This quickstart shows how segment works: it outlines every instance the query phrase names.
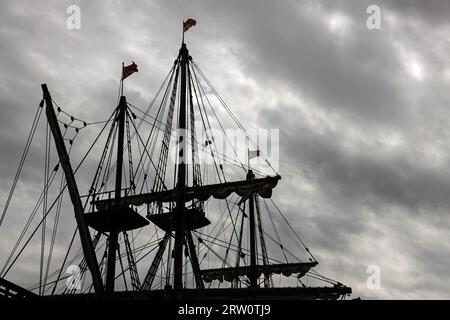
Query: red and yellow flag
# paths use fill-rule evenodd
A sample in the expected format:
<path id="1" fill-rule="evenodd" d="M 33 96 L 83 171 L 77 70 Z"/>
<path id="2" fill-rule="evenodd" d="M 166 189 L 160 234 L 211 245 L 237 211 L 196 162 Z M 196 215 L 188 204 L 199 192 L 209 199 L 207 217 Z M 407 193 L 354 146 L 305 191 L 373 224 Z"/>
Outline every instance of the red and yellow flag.
<path id="1" fill-rule="evenodd" d="M 133 60 L 132 63 L 132 64 L 128 66 L 124 66 L 122 72 L 122 80 L 123 80 L 135 72 L 138 72 L 137 66 Z"/>
<path id="2" fill-rule="evenodd" d="M 196 20 L 195 20 L 191 18 L 187 19 L 187 20 L 183 22 L 183 32 L 186 32 L 190 27 L 191 29 L 191 27 L 196 25 Z"/>

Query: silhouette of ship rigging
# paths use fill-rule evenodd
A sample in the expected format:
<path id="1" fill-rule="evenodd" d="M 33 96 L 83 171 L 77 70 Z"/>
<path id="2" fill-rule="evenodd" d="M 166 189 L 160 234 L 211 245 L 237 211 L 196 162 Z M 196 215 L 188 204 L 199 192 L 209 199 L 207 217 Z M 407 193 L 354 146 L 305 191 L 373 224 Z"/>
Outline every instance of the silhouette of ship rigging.
<path id="1" fill-rule="evenodd" d="M 0 273 L 0 298 L 15 298 L 60 299 L 110 297 L 130 299 L 342 299 L 351 294 L 351 288 L 323 276 L 313 269 L 319 264 L 272 199 L 272 193 L 281 178 L 277 173 L 268 176 L 236 159 L 231 159 L 220 153 L 211 127 L 213 123 L 218 124 L 226 138 L 221 121 L 227 116 L 253 146 L 259 150 L 240 121 L 228 107 L 190 55 L 183 39 L 178 56 L 150 106 L 145 111 L 129 103 L 123 93 L 123 79 L 138 71 L 135 63 L 123 68 L 117 108 L 108 119 L 92 145 L 98 145 L 103 132 L 107 133 L 88 193 L 80 196 L 75 174 L 82 163 L 74 170 L 69 158 L 74 139 L 67 139 L 68 131 L 78 133 L 91 124 L 70 115 L 55 103 L 46 85 L 42 85 L 43 95 L 26 146 L 30 144 L 43 108 L 47 118 L 45 184 L 33 213 L 42 209 L 44 214 L 27 240 L 21 235 Z M 8 280 L 7 276 L 24 250 L 41 232 L 41 250 L 38 282 L 26 289 Z M 63 259 L 53 258 L 59 217 L 64 189 L 68 191 L 75 214 L 76 228 Z M 2 224 L 28 151 L 26 147 L 0 223 Z M 61 185 L 52 205 L 49 193 L 56 174 L 61 174 Z M 52 171 L 50 152 L 51 134 L 57 151 L 56 165 Z M 184 22 L 184 32 L 196 23 L 190 19 Z M 210 164 L 203 164 L 199 159 L 200 155 L 209 156 Z M 175 150 L 174 165 L 169 165 L 170 152 Z M 213 97 L 221 109 L 213 108 Z M 50 213 L 55 216 L 51 227 Z M 75 265 L 74 273 L 66 271 Z M 201 138 L 197 134 L 198 129 L 204 134 Z M 51 229 L 52 237 L 44 236 Z M 77 242 L 81 250 L 75 252 Z M 263 228 L 269 223 L 274 228 Z"/>

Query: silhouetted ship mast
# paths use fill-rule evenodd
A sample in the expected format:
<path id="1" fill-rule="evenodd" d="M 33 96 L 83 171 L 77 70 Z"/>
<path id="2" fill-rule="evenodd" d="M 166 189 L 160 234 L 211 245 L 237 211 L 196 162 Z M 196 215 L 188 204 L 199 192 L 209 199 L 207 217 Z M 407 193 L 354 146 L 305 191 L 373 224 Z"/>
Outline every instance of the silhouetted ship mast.
<path id="1" fill-rule="evenodd" d="M 91 279 L 91 284 L 82 288 L 64 287 L 63 272 L 68 264 L 67 258 L 53 273 L 40 274 L 39 283 L 25 290 L 4 278 L 12 266 L 9 258 L 1 274 L 0 295 L 11 298 L 63 298 L 111 296 L 124 298 L 167 299 L 331 299 L 344 298 L 352 289 L 312 271 L 318 263 L 299 237 L 294 240 L 304 246 L 310 261 L 289 261 L 278 234 L 271 238 L 285 258 L 284 262 L 270 257 L 266 243 L 268 234 L 263 226 L 264 215 L 261 202 L 271 198 L 273 190 L 281 179 L 280 175 L 256 177 L 254 170 L 241 164 L 238 168 L 244 175 L 245 179 L 228 181 L 223 164 L 215 158 L 214 137 L 210 135 L 211 112 L 206 111 L 208 95 L 218 95 L 212 85 L 207 93 L 199 80 L 209 82 L 190 55 L 184 40 L 183 31 L 183 41 L 177 58 L 160 90 L 161 103 L 157 112 L 150 117 L 148 111 L 142 112 L 150 127 L 147 142 L 139 133 L 134 106 L 129 103 L 123 93 L 123 80 L 137 70 L 137 65 L 123 66 L 119 103 L 109 121 L 109 131 L 88 195 L 80 196 L 59 118 L 62 112 L 60 107 L 55 111 L 54 102 L 46 85 L 42 85 L 45 111 L 74 210 L 81 250 L 79 265 L 79 279 Z M 229 213 L 228 221 L 232 228 L 228 243 L 205 231 L 217 214 L 207 214 L 207 202 L 213 199 L 226 202 L 224 212 Z M 138 249 L 134 246 L 135 232 L 153 228 L 159 234 L 149 250 L 153 255 L 146 265 L 146 272 L 139 272 L 137 256 L 150 246 Z M 207 183 L 199 159 L 199 147 L 212 154 L 216 183 Z M 200 254 L 200 245 L 222 263 L 206 268 Z M 272 279 L 276 276 L 294 278 L 296 285 L 277 287 Z M 200 119 L 207 138 L 205 142 L 197 142 L 195 117 Z M 300 280 L 305 277 L 309 277 L 332 284 L 331 286 L 307 286 Z M 176 160 L 173 169 L 168 164 L 171 138 L 175 138 Z M 160 141 L 157 162 L 153 161 L 150 141 Z M 138 157 L 133 156 L 132 139 L 140 146 Z M 109 176 L 115 176 L 114 189 L 107 190 Z M 196 23 L 190 19 L 184 22 L 184 32 Z M 172 173 L 174 186 L 168 187 L 167 172 Z M 118 291 L 116 283 L 123 278 L 125 288 Z M 279 222 L 290 227 L 287 232 L 294 234 L 287 220 Z M 147 211 L 146 219 L 139 213 L 140 207 Z M 155 138 L 157 129 L 161 129 L 162 139 Z M 223 247 L 222 254 L 218 253 L 215 245 Z M 238 125 L 239 121 L 224 104 Z M 187 274 L 192 275 L 192 281 L 187 281 Z M 174 116 L 178 122 L 174 131 Z M 229 258 L 234 250 L 235 260 Z M 187 162 L 189 151 L 192 163 Z M 229 201 L 233 196 L 240 201 Z M 268 205 L 264 202 L 264 207 L 269 211 Z M 99 248 L 104 248 L 102 256 Z M 232 215 L 233 207 L 237 212 Z M 117 271 L 119 264 L 122 272 Z M 64 124 L 65 132 L 69 128 Z"/>

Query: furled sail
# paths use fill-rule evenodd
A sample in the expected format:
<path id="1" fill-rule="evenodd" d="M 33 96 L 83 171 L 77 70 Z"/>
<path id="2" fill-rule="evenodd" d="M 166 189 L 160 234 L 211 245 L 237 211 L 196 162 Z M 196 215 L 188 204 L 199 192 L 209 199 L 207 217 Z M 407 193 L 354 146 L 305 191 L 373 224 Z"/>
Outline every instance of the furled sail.
<path id="1" fill-rule="evenodd" d="M 251 194 L 257 194 L 264 198 L 270 198 L 272 194 L 272 190 L 281 178 L 278 174 L 277 176 L 269 176 L 252 180 L 247 180 L 215 184 L 200 186 L 186 187 L 185 201 L 189 203 L 193 199 L 197 199 L 201 201 L 205 201 L 212 196 L 217 199 L 225 199 L 233 192 L 245 199 Z M 125 196 L 120 198 L 120 206 L 132 205 L 137 206 L 147 203 L 158 202 L 172 202 L 176 200 L 176 188 L 157 192 L 146 193 L 135 195 Z M 92 201 L 92 202 L 100 211 L 110 207 L 115 206 L 115 198 L 110 199 L 104 199 Z"/>
<path id="2" fill-rule="evenodd" d="M 298 274 L 298 278 L 304 276 L 310 269 L 318 264 L 317 262 L 306 262 L 302 263 L 273 264 L 269 265 L 259 265 L 255 267 L 255 272 L 258 277 L 262 274 L 269 276 L 273 274 L 282 274 L 285 276 L 289 276 L 292 274 Z M 249 276 L 253 269 L 249 266 L 243 266 L 241 267 L 221 268 L 215 269 L 201 270 L 200 273 L 202 277 L 205 282 L 210 282 L 214 280 L 218 280 L 222 282 L 224 280 L 230 282 L 242 276 Z"/>

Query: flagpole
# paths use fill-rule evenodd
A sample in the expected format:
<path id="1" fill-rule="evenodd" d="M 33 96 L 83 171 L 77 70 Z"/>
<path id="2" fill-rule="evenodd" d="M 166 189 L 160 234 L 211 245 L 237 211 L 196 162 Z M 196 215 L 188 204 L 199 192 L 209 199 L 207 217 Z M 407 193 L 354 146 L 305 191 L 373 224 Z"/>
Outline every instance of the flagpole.
<path id="1" fill-rule="evenodd" d="M 247 150 L 247 154 L 248 166 L 248 170 L 250 170 L 250 161 L 249 156 L 250 150 L 248 146 Z M 246 145 L 249 146 L 249 138 L 250 137 L 246 136 Z"/>
<path id="2" fill-rule="evenodd" d="M 182 33 L 182 44 L 184 44 L 184 32 L 185 34 L 184 25 L 185 21 L 183 19 L 182 28 L 183 32 Z"/>
<path id="3" fill-rule="evenodd" d="M 123 96 L 123 87 L 124 73 L 123 74 L 124 70 L 124 62 L 122 62 L 122 72 L 121 81 L 121 85 L 120 96 Z"/>

